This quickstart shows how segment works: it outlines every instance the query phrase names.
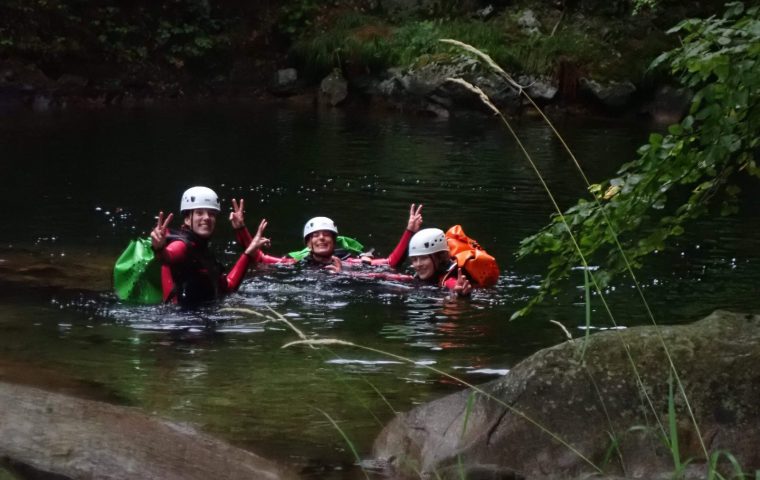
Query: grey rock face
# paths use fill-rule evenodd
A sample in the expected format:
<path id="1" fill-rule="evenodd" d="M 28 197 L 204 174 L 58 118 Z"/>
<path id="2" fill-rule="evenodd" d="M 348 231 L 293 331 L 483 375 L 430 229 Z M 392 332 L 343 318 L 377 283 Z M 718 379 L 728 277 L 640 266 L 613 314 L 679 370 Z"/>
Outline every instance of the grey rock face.
<path id="1" fill-rule="evenodd" d="M 477 60 L 464 56 L 460 56 L 447 63 L 432 62 L 418 67 L 404 70 L 389 70 L 390 77 L 375 85 L 373 93 L 405 105 L 418 105 L 419 109 L 431 111 L 442 108 L 449 109 L 477 110 L 488 111 L 473 93 L 458 85 L 450 83 L 447 78 L 461 78 L 481 88 L 496 106 L 509 108 L 519 106 L 519 94 L 505 80 L 481 66 Z"/>
<path id="2" fill-rule="evenodd" d="M 43 391 L 34 388 L 0 382 L 0 460 L 40 474 L 33 478 L 111 479 L 153 479 L 182 480 L 215 478 L 276 480 L 297 478 L 294 473 L 250 452 L 232 446 L 186 426 L 160 420 L 133 409 Z"/>
<path id="3" fill-rule="evenodd" d="M 299 82 L 297 69 L 291 68 L 287 68 L 285 69 L 281 69 L 275 72 L 270 81 L 268 88 L 271 93 L 284 96 L 296 94 L 301 86 Z"/>
<path id="4" fill-rule="evenodd" d="M 520 14 L 517 20 L 517 23 L 525 33 L 533 34 L 535 33 L 539 33 L 541 25 L 537 19 L 534 12 L 529 9 L 524 9 Z"/>
<path id="5" fill-rule="evenodd" d="M 340 70 L 336 69 L 323 79 L 320 85 L 320 98 L 332 106 L 335 106 L 343 102 L 348 97 L 348 85 Z"/>
<path id="6" fill-rule="evenodd" d="M 690 459 L 684 478 L 705 478 L 706 461 L 703 446 L 709 452 L 724 450 L 735 456 L 747 472 L 760 468 L 760 368 L 760 316 L 718 311 L 691 326 L 636 327 L 620 331 L 606 331 L 591 336 L 582 359 L 579 339 L 542 350 L 515 366 L 507 375 L 480 387 L 488 394 L 476 393 L 469 414 L 466 408 L 471 391 L 463 391 L 416 408 L 391 420 L 375 442 L 374 457 L 385 462 L 398 478 L 419 478 L 418 471 L 425 477 L 459 478 L 460 467 L 479 478 L 579 478 L 601 473 L 609 478 L 670 478 L 674 470 L 672 455 L 662 440 L 668 434 L 669 362 L 662 344 L 666 345 L 681 380 L 698 429 L 691 420 L 684 397 L 675 393 L 676 423 L 682 461 Z"/>
<path id="7" fill-rule="evenodd" d="M 613 109 L 622 108 L 630 103 L 632 95 L 636 92 L 636 88 L 634 84 L 628 81 L 620 82 L 610 82 L 605 84 L 586 78 L 581 78 L 579 82 L 580 91 L 594 99 L 604 106 Z"/>

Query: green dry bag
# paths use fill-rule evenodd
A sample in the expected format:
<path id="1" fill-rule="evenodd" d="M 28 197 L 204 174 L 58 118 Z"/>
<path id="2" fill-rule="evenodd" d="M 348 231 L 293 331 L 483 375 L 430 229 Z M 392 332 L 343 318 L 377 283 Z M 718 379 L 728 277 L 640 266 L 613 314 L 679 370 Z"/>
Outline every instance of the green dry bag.
<path id="1" fill-rule="evenodd" d="M 341 236 L 337 236 L 336 241 L 336 246 L 343 249 L 352 254 L 360 254 L 364 247 L 359 241 L 350 237 Z M 309 255 L 310 249 L 307 247 L 301 250 L 288 253 L 288 255 L 296 260 L 300 261 Z"/>
<path id="2" fill-rule="evenodd" d="M 127 247 L 117 260 L 114 269 L 114 287 L 117 297 L 126 302 L 142 304 L 157 304 L 163 301 L 163 292 L 161 284 L 161 266 L 155 255 L 151 245 L 151 240 L 146 237 L 131 241 Z"/>

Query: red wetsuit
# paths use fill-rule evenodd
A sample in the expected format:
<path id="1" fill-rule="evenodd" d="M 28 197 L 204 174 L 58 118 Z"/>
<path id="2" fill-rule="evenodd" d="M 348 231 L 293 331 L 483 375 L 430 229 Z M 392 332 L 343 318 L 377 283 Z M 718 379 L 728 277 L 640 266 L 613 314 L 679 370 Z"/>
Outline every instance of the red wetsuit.
<path id="1" fill-rule="evenodd" d="M 208 242 L 184 228 L 169 237 L 169 241 L 164 248 L 156 253 L 158 259 L 162 262 L 161 274 L 164 301 L 190 305 L 212 300 L 238 289 L 245 275 L 250 259 L 248 255 L 242 254 L 230 272 L 225 275 L 208 247 Z M 245 228 L 236 230 L 237 242 L 242 245 L 246 237 L 250 240 L 250 235 Z"/>
<path id="2" fill-rule="evenodd" d="M 393 252 L 386 258 L 372 259 L 369 264 L 375 266 L 381 266 L 386 265 L 397 270 L 407 257 L 409 241 L 413 235 L 413 231 L 405 230 Z M 278 257 L 267 255 L 259 250 L 257 255 L 255 261 L 266 264 L 294 264 L 300 261 L 288 256 L 282 257 Z M 368 263 L 359 258 L 351 257 L 340 261 L 345 265 L 354 266 Z M 248 238 L 243 240 L 243 245 L 247 246 L 251 240 L 250 234 L 247 230 L 243 229 L 248 234 Z"/>
<path id="3" fill-rule="evenodd" d="M 437 273 L 436 277 L 428 281 L 423 281 L 415 275 L 411 275 L 396 273 L 379 272 L 363 273 L 357 273 L 351 275 L 361 278 L 367 278 L 403 282 L 411 282 L 418 281 L 422 283 L 444 287 L 452 291 L 455 289 L 457 283 L 456 268 L 456 264 L 452 264 L 446 271 Z"/>

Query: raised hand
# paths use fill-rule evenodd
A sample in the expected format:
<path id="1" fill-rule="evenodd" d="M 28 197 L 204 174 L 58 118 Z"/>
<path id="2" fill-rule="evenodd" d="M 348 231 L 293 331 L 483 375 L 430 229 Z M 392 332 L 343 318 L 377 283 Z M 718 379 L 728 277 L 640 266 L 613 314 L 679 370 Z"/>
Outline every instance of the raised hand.
<path id="1" fill-rule="evenodd" d="M 268 223 L 266 219 L 262 219 L 260 223 L 256 233 L 251 242 L 245 251 L 245 254 L 251 255 L 263 247 L 269 247 L 271 243 L 270 239 L 263 236 L 264 231 Z"/>
<path id="2" fill-rule="evenodd" d="M 461 268 L 458 268 L 457 281 L 453 291 L 456 295 L 461 297 L 470 295 L 472 290 L 472 286 L 470 282 L 467 278 L 463 273 Z"/>
<path id="3" fill-rule="evenodd" d="M 332 256 L 331 263 L 324 267 L 325 270 L 333 274 L 337 274 L 342 272 L 342 263 L 340 259 L 336 256 Z"/>
<path id="4" fill-rule="evenodd" d="M 232 201 L 233 211 L 229 214 L 229 219 L 233 229 L 239 229 L 245 227 L 244 218 L 244 200 L 240 198 L 239 202 L 233 198 Z"/>
<path id="5" fill-rule="evenodd" d="M 407 230 L 415 233 L 420 230 L 423 220 L 421 212 L 423 206 L 421 203 L 415 210 L 415 204 L 411 204 L 410 208 L 408 224 L 407 225 Z"/>
<path id="6" fill-rule="evenodd" d="M 168 226 L 173 218 L 173 214 L 170 213 L 164 221 L 164 211 L 160 211 L 157 219 L 157 223 L 150 235 L 153 250 L 157 251 L 162 250 L 165 246 L 168 233 Z"/>

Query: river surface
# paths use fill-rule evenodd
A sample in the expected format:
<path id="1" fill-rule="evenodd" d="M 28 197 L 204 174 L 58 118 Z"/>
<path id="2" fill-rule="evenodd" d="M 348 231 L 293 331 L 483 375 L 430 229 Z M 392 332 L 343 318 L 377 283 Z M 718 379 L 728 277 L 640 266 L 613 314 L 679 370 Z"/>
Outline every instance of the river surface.
<path id="1" fill-rule="evenodd" d="M 369 454 L 373 438 L 394 413 L 462 388 L 429 366 L 478 384 L 493 379 L 536 350 L 563 341 L 565 333 L 549 320 L 561 322 L 573 336 L 583 335 L 585 319 L 581 276 L 526 318 L 510 323 L 509 318 L 536 291 L 544 266 L 540 259 L 514 261 L 520 240 L 545 224 L 553 209 L 525 159 L 499 123 L 479 116 L 446 120 L 360 112 L 297 110 L 267 106 L 205 107 L 43 114 L 0 117 L 0 173 L 4 213 L 0 230 L 0 378 L 131 406 L 197 427 L 227 441 L 296 467 L 312 478 L 362 478 L 343 434 L 363 457 Z M 240 290 L 216 308 L 188 313 L 169 307 L 137 307 L 120 304 L 110 292 L 110 267 L 130 238 L 148 233 L 159 210 L 176 212 L 182 190 L 197 183 L 215 188 L 229 209 L 231 198 L 245 198 L 249 228 L 267 217 L 274 254 L 300 249 L 303 223 L 314 215 L 333 217 L 342 232 L 387 255 L 404 229 L 410 203 L 424 203 L 425 226 L 448 227 L 458 223 L 500 261 L 502 276 L 496 288 L 475 292 L 471 300 L 451 301 L 437 289 L 306 272 L 289 267 L 263 267 L 252 271 Z M 760 226 L 757 199 L 747 200 L 742 218 L 720 218 L 699 224 L 670 252 L 653 256 L 640 274 L 643 290 L 660 324 L 694 321 L 717 308 L 759 311 Z M 646 139 L 649 126 L 615 122 L 568 119 L 557 124 L 594 182 L 611 175 Z M 514 125 L 564 208 L 585 191 L 581 179 L 548 128 L 537 120 L 523 119 Z M 608 292 L 617 325 L 630 326 L 649 322 L 629 282 L 623 279 Z M 265 319 L 279 314 L 310 338 L 336 338 L 408 358 L 411 362 L 358 348 L 280 348 L 299 336 L 283 322 Z M 227 221 L 221 217 L 214 241 L 219 256 L 230 266 L 239 252 Z M 595 329 L 613 326 L 596 302 L 591 316 Z"/>

